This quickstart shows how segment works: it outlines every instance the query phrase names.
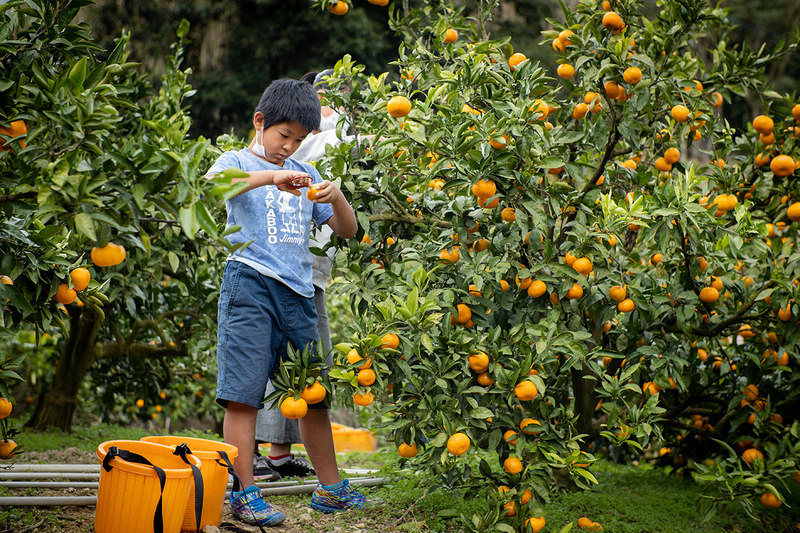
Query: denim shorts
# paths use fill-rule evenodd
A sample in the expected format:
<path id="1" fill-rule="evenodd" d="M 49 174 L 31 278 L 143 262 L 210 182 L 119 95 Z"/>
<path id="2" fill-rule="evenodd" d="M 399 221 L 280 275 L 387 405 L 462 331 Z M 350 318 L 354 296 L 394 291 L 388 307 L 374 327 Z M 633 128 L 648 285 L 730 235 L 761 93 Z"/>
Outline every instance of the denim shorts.
<path id="1" fill-rule="evenodd" d="M 250 266 L 238 261 L 226 261 L 219 301 L 217 358 L 218 362 L 217 403 L 225 407 L 230 400 L 262 409 L 265 389 L 271 374 L 278 371 L 278 361 L 287 355 L 287 343 L 300 350 L 310 344 L 314 350 L 318 341 L 317 324 L 317 312 L 312 298 L 303 297 L 279 281 L 261 274 Z M 326 408 L 324 404 L 314 404 L 309 408 Z"/>

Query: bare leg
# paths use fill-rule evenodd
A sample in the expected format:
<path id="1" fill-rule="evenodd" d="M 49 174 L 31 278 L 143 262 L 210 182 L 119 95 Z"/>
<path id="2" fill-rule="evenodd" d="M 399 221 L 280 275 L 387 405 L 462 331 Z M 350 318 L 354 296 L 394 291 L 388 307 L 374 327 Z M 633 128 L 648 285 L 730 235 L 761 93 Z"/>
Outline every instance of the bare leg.
<path id="1" fill-rule="evenodd" d="M 287 455 L 291 453 L 291 443 L 283 444 L 279 444 L 273 443 L 271 445 L 269 455 L 274 457 L 276 456 Z"/>
<path id="2" fill-rule="evenodd" d="M 234 469 L 239 477 L 244 489 L 254 484 L 252 458 L 254 454 L 255 436 L 255 425 L 258 408 L 235 402 L 229 402 L 226 409 L 223 427 L 225 442 L 238 447 L 238 460 L 234 460 Z"/>
<path id="3" fill-rule="evenodd" d="M 299 424 L 300 432 L 311 462 L 316 472 L 319 482 L 324 485 L 334 485 L 341 481 L 336 460 L 334 445 L 329 418 L 329 411 L 325 409 L 309 409 L 305 417 L 301 419 Z"/>

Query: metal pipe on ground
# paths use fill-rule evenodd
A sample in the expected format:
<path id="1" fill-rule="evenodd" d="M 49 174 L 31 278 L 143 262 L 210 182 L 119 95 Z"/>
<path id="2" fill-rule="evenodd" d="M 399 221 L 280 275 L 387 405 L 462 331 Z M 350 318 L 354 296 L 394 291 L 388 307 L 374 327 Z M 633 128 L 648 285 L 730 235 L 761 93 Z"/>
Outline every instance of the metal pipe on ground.
<path id="1" fill-rule="evenodd" d="M 7 481 L 40 480 L 44 480 L 56 478 L 69 480 L 86 481 L 98 480 L 101 474 L 97 473 L 70 473 L 48 472 L 31 473 L 16 472 L 12 473 L 6 473 L 0 474 L 0 480 Z"/>
<path id="2" fill-rule="evenodd" d="M 49 475 L 53 473 L 100 473 L 101 464 L 19 464 L 11 465 L 10 468 L 3 468 L 0 472 L 0 480 L 4 477 L 6 473 L 45 473 Z M 343 471 L 349 475 L 363 476 L 377 473 L 376 469 L 370 469 L 347 468 Z"/>
<path id="3" fill-rule="evenodd" d="M 61 506 L 89 506 L 96 505 L 97 501 L 97 497 L 93 496 L 82 496 L 64 497 L 60 496 L 52 497 L 41 497 L 32 496 L 28 497 L 0 497 L 0 507 Z M 279 495 L 286 495 L 308 493 L 314 491 L 315 485 L 308 484 L 285 487 L 279 487 L 262 489 L 262 494 Z M 364 486 L 378 486 L 384 483 L 384 478 L 367 478 L 365 479 L 351 479 L 350 484 Z"/>
<path id="4" fill-rule="evenodd" d="M 0 487 L 13 488 L 53 488 L 57 489 L 80 488 L 99 489 L 99 482 L 60 482 L 38 481 L 0 481 Z M 256 482 L 256 487 L 263 489 L 273 489 L 285 487 L 303 486 L 304 484 L 311 487 L 306 491 L 311 493 L 318 482 L 316 479 L 305 479 L 302 485 L 295 481 Z M 357 484 L 377 478 L 349 478 L 351 484 Z M 232 489 L 233 484 L 228 482 L 227 489 Z"/>
<path id="5" fill-rule="evenodd" d="M 85 472 L 99 472 L 102 465 L 98 464 L 15 464 L 3 471 L 20 472 L 72 472 L 76 473 Z"/>

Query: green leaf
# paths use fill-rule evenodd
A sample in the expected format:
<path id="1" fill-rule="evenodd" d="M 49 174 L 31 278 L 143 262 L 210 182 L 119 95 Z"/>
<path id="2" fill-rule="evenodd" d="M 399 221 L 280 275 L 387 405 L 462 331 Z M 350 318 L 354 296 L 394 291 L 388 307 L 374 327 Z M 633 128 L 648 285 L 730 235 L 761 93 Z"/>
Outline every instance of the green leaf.
<path id="1" fill-rule="evenodd" d="M 177 272 L 179 268 L 180 264 L 180 261 L 177 255 L 172 251 L 171 250 L 168 254 L 168 260 L 173 271 L 173 272 Z"/>
<path id="2" fill-rule="evenodd" d="M 87 64 L 87 57 L 84 56 L 78 61 L 74 64 L 68 76 L 70 82 L 74 84 L 76 88 L 83 90 L 83 84 L 86 78 Z"/>
<path id="3" fill-rule="evenodd" d="M 90 215 L 86 213 L 80 213 L 75 216 L 75 226 L 79 233 L 85 236 L 93 241 L 98 240 L 94 229 L 94 222 Z"/>
<path id="4" fill-rule="evenodd" d="M 187 209 L 183 207 L 179 209 L 179 215 L 184 234 L 191 240 L 193 240 L 200 227 L 194 208 L 190 205 Z"/>

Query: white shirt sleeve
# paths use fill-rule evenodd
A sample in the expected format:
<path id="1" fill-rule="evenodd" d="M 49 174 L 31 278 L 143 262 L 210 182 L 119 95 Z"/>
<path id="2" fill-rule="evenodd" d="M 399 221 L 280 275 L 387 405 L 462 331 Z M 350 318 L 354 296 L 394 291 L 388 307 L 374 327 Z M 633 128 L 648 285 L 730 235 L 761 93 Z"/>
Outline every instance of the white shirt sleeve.
<path id="1" fill-rule="evenodd" d="M 297 150 L 292 156 L 293 159 L 308 162 L 316 161 L 322 158 L 325 154 L 325 150 L 327 145 L 337 146 L 344 142 L 349 142 L 355 139 L 354 136 L 343 135 L 342 139 L 338 138 L 336 129 L 331 129 L 315 134 L 311 134 L 305 139 Z"/>

